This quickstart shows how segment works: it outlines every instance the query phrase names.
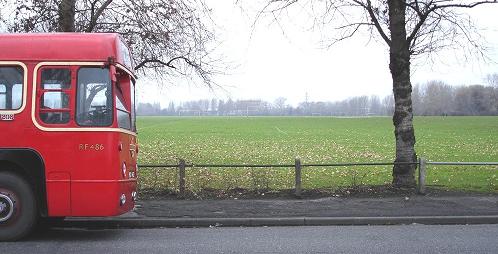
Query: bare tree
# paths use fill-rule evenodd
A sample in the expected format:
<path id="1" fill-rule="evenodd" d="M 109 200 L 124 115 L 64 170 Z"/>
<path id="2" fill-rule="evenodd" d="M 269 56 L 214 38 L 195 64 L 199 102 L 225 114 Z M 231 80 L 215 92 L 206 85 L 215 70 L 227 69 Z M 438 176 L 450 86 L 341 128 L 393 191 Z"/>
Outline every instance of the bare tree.
<path id="1" fill-rule="evenodd" d="M 428 82 L 427 82 L 424 88 L 424 95 L 422 103 L 423 104 L 423 108 L 422 115 L 448 115 L 452 111 L 453 103 L 453 88 L 449 85 L 441 81 L 433 80 Z"/>
<path id="2" fill-rule="evenodd" d="M 422 92 L 423 90 L 419 84 L 416 84 L 416 85 L 412 87 L 412 106 L 414 115 L 422 115 L 423 109 L 423 101 L 422 103 L 423 96 Z"/>
<path id="3" fill-rule="evenodd" d="M 202 0 L 77 0 L 0 0 L 4 5 L 10 7 L 0 12 L 0 27 L 10 32 L 117 32 L 123 36 L 132 49 L 132 53 L 136 62 L 135 69 L 143 71 L 147 69 L 155 70 L 155 74 L 183 74 L 189 76 L 195 74 L 208 84 L 212 85 L 212 76 L 220 70 L 212 57 L 210 45 L 214 39 L 210 10 Z"/>
<path id="4" fill-rule="evenodd" d="M 486 78 L 488 84 L 492 87 L 493 87 L 494 107 L 494 111 L 498 113 L 498 73 L 493 73 L 495 74 L 488 74 Z"/>
<path id="5" fill-rule="evenodd" d="M 286 103 L 287 99 L 283 97 L 279 97 L 275 99 L 273 103 L 273 107 L 276 109 L 276 113 L 279 115 L 283 115 L 284 113 L 284 111 L 287 105 Z"/>
<path id="6" fill-rule="evenodd" d="M 375 95 L 371 95 L 369 99 L 369 114 L 374 115 L 381 115 L 382 113 L 382 105 L 379 97 Z"/>
<path id="7" fill-rule="evenodd" d="M 487 83 L 491 86 L 495 88 L 498 88 L 498 73 L 494 73 L 492 74 L 488 74 L 485 79 Z"/>
<path id="8" fill-rule="evenodd" d="M 390 62 L 389 66 L 392 78 L 395 103 L 393 122 L 395 128 L 396 150 L 396 157 L 395 162 L 406 163 L 414 163 L 418 159 L 414 148 L 415 142 L 411 95 L 412 87 L 410 79 L 410 62 L 412 57 L 422 54 L 437 52 L 442 49 L 453 48 L 460 50 L 466 46 L 480 54 L 483 52 L 479 35 L 469 16 L 458 10 L 471 8 L 485 4 L 498 2 L 494 0 L 481 1 L 459 0 L 316 0 L 269 0 L 258 17 L 265 13 L 269 14 L 279 21 L 292 6 L 299 6 L 315 17 L 315 23 L 332 26 L 334 36 L 331 41 L 331 45 L 335 43 L 352 37 L 360 31 L 368 31 L 373 38 L 380 38 L 389 49 Z M 398 186 L 406 186 L 411 187 L 415 185 L 414 173 L 416 169 L 416 164 L 398 164 L 393 167 L 393 185 Z"/>

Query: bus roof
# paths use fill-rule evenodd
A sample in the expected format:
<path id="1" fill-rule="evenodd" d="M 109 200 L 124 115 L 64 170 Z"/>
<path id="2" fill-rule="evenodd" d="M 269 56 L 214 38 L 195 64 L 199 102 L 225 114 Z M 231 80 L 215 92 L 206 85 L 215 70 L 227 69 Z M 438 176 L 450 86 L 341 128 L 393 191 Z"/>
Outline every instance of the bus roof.
<path id="1" fill-rule="evenodd" d="M 126 67 L 131 71 L 133 71 L 132 67 L 133 63 L 128 48 L 119 35 L 114 33 L 15 33 L 13 34 L 0 34 L 0 61 L 107 61 L 109 57 L 113 57 L 119 63 Z"/>

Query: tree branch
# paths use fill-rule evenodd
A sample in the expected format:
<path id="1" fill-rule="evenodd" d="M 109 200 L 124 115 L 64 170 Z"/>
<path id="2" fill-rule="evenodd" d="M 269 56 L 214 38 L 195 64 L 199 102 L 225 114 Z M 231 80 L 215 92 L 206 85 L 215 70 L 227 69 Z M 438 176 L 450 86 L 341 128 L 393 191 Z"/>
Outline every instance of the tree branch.
<path id="1" fill-rule="evenodd" d="M 420 19 L 419 20 L 410 34 L 407 39 L 407 43 L 410 44 L 414 39 L 417 34 L 421 28 L 425 23 L 426 20 L 430 13 L 429 12 L 423 13 L 419 11 L 417 11 L 417 15 L 418 14 Z"/>
<path id="2" fill-rule="evenodd" d="M 88 26 L 85 30 L 85 32 L 92 32 L 94 29 L 97 23 L 98 18 L 99 18 L 109 5 L 111 4 L 112 0 L 107 0 L 97 9 L 98 10 L 94 12 L 94 7 L 96 2 L 95 0 L 92 4 L 92 11 L 89 24 L 88 25 Z"/>
<path id="3" fill-rule="evenodd" d="M 177 69 L 176 68 L 172 63 L 173 62 L 176 60 L 182 59 L 183 60 L 189 65 L 195 68 L 199 67 L 198 66 L 192 62 L 186 57 L 182 56 L 178 56 L 171 59 L 167 62 L 162 61 L 158 59 L 146 59 L 139 63 L 134 69 L 137 70 L 143 67 L 148 63 L 157 63 L 168 67 L 173 69 Z"/>
<path id="4" fill-rule="evenodd" d="M 406 6 L 410 8 L 416 12 L 420 18 L 413 30 L 408 37 L 407 41 L 410 45 L 414 39 L 417 35 L 421 28 L 425 23 L 430 14 L 440 9 L 449 8 L 472 8 L 480 5 L 485 4 L 497 3 L 497 0 L 483 1 L 476 2 L 469 4 L 446 4 L 438 5 L 438 3 L 449 2 L 452 0 L 448 0 L 434 1 L 435 2 L 430 1 L 426 6 L 427 9 L 423 12 L 420 8 L 417 0 L 411 3 L 406 3 Z M 427 7 L 431 5 L 434 5 L 428 9 Z M 415 2 L 415 6 L 411 5 Z"/>
<path id="5" fill-rule="evenodd" d="M 382 28 L 373 10 L 370 0 L 367 0 L 367 4 L 364 3 L 359 0 L 354 0 L 352 1 L 364 8 L 368 13 L 375 27 L 383 39 L 389 46 L 391 45 L 391 41 L 387 35 Z"/>
<path id="6" fill-rule="evenodd" d="M 485 4 L 498 3 L 498 1 L 496 0 L 491 0 L 489 1 L 482 1 L 476 2 L 469 4 L 452 4 L 436 5 L 431 8 L 433 12 L 433 10 L 445 8 L 471 8 L 475 7 L 479 5 Z M 441 2 L 443 2 L 442 0 Z"/>

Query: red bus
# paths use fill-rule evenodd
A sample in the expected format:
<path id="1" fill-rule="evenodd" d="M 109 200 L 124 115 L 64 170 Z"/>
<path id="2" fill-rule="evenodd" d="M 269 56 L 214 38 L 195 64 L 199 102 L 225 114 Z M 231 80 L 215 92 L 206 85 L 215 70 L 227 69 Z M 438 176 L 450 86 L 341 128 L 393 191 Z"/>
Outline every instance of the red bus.
<path id="1" fill-rule="evenodd" d="M 0 34 L 0 240 L 16 240 L 30 232 L 40 218 L 76 216 L 113 216 L 122 214 L 133 209 L 136 197 L 137 169 L 137 156 L 138 150 L 135 121 L 135 79 L 130 51 L 119 35 L 108 33 L 93 34 L 83 33 L 52 33 L 48 34 Z"/>

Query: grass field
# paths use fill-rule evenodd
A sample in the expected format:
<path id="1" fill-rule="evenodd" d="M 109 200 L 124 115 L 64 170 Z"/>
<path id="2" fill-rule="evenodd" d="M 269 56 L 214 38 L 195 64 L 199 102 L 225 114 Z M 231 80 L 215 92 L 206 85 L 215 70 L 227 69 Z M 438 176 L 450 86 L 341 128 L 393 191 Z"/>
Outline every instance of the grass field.
<path id="1" fill-rule="evenodd" d="M 293 164 L 294 158 L 299 157 L 305 163 L 360 162 L 391 162 L 394 158 L 394 137 L 391 119 L 386 117 L 363 118 L 297 117 L 139 117 L 138 122 L 140 148 L 139 163 L 166 163 L 177 164 L 179 157 L 195 164 L 208 163 Z M 414 122 L 417 141 L 416 148 L 418 155 L 433 161 L 498 161 L 498 117 L 416 117 Z M 187 183 L 192 191 L 204 188 L 227 189 L 238 187 L 252 189 L 290 189 L 293 185 L 293 169 L 211 169 L 195 168 L 187 171 Z M 385 184 L 391 181 L 391 165 L 371 167 L 305 168 L 303 172 L 303 188 L 333 188 L 366 184 L 371 185 Z M 498 191 L 498 171 L 496 167 L 450 166 L 429 166 L 427 184 L 446 188 L 494 192 Z M 170 170 L 141 170 L 141 188 L 170 189 L 177 189 L 177 178 L 175 168 Z"/>

